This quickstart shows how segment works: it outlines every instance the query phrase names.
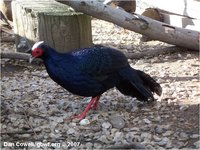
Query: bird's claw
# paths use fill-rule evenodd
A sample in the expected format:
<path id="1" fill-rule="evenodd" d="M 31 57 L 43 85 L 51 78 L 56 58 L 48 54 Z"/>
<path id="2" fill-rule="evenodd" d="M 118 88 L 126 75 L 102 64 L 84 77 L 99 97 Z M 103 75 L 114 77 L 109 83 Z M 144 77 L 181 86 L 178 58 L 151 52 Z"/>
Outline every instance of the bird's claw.
<path id="1" fill-rule="evenodd" d="M 84 114 L 80 114 L 78 115 L 73 115 L 68 118 L 65 118 L 64 121 L 70 121 L 74 119 L 82 120 L 83 119 L 86 117 L 86 113 L 84 116 Z"/>

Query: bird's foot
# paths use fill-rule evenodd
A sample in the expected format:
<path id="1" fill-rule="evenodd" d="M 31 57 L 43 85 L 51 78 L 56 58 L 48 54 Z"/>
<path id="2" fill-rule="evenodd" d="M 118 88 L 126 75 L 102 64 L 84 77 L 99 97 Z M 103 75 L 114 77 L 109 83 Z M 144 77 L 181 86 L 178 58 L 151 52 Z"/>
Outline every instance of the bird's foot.
<path id="1" fill-rule="evenodd" d="M 82 113 L 77 115 L 73 115 L 68 118 L 65 119 L 65 121 L 67 121 L 75 119 L 81 120 L 85 118 L 87 113 L 91 108 L 91 107 L 92 106 L 88 107 L 89 105 L 89 103 L 86 108 Z"/>
<path id="2" fill-rule="evenodd" d="M 99 102 L 100 96 L 98 96 L 94 98 L 96 98 L 96 99 L 94 103 L 92 108 L 94 109 L 92 110 L 97 110 L 97 106 Z"/>
<path id="3" fill-rule="evenodd" d="M 95 96 L 97 97 L 92 98 L 90 102 L 88 104 L 84 111 L 80 114 L 78 115 L 74 115 L 70 117 L 65 119 L 65 121 L 70 120 L 77 119 L 81 120 L 85 118 L 87 113 L 91 108 L 91 107 L 95 110 L 96 110 L 98 102 L 100 98 L 100 96 Z"/>
<path id="4" fill-rule="evenodd" d="M 76 115 L 73 115 L 68 118 L 64 119 L 66 121 L 76 119 L 81 120 L 85 118 L 86 116 L 86 114 L 80 114 Z"/>

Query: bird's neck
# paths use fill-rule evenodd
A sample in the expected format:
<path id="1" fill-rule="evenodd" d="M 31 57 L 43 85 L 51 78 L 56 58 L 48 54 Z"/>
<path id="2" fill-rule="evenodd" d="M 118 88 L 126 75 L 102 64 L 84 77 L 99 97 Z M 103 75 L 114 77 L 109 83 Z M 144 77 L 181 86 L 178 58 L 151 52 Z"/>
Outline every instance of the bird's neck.
<path id="1" fill-rule="evenodd" d="M 71 55 L 70 53 L 60 53 L 58 52 L 54 49 L 50 47 L 47 47 L 44 54 L 42 58 L 44 61 L 48 59 L 51 59 L 56 60 L 60 59 L 64 57 L 66 59 L 70 59 Z"/>

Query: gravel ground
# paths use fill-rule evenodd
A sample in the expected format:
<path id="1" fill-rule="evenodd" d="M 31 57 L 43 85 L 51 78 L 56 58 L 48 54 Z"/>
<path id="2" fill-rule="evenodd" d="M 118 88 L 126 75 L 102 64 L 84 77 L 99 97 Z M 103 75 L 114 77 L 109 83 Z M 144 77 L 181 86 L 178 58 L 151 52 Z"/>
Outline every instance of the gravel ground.
<path id="1" fill-rule="evenodd" d="M 1 89 L 1 149 L 12 149 L 27 148 L 25 144 L 29 144 L 29 149 L 43 148 L 46 149 L 50 148 L 61 149 L 91 149 L 95 148 L 99 149 L 108 147 L 128 145 L 132 146 L 138 142 L 140 147 L 144 147 L 148 149 L 189 149 L 198 149 L 200 144 L 199 133 L 199 106 L 200 102 L 199 85 L 199 53 L 191 51 L 178 51 L 174 53 L 142 58 L 138 60 L 129 60 L 132 67 L 144 71 L 154 77 L 161 85 L 163 89 L 163 93 L 161 97 L 156 97 L 157 100 L 153 103 L 147 104 L 142 103 L 133 98 L 125 96 L 115 89 L 111 89 L 102 95 L 97 111 L 91 110 L 86 117 L 81 123 L 77 120 L 67 121 L 65 119 L 73 114 L 81 112 L 87 104 L 90 99 L 72 95 L 51 80 L 42 64 L 30 64 L 24 61 L 14 60 L 2 59 L 1 64 L 2 68 Z M 147 43 L 141 43 L 139 39 L 141 35 L 116 27 L 111 23 L 94 19 L 92 20 L 93 38 L 94 44 L 102 44 L 115 47 L 126 52 L 138 52 L 165 47 L 169 45 L 155 40 Z M 1 43 L 2 51 L 13 51 L 15 46 L 11 43 Z"/>

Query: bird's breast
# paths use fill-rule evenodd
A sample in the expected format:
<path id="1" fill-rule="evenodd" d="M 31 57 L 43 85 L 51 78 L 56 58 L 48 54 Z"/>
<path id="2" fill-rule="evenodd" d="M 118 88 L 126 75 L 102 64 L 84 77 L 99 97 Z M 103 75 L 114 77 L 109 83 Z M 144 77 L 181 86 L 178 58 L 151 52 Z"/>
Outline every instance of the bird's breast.
<path id="1" fill-rule="evenodd" d="M 103 88 L 101 84 L 97 83 L 95 79 L 86 74 L 84 74 L 74 67 L 70 66 L 62 66 L 46 64 L 46 69 L 51 79 L 64 88 L 70 92 L 77 95 L 84 96 L 93 96 L 98 95 L 98 94 L 103 92 Z"/>

